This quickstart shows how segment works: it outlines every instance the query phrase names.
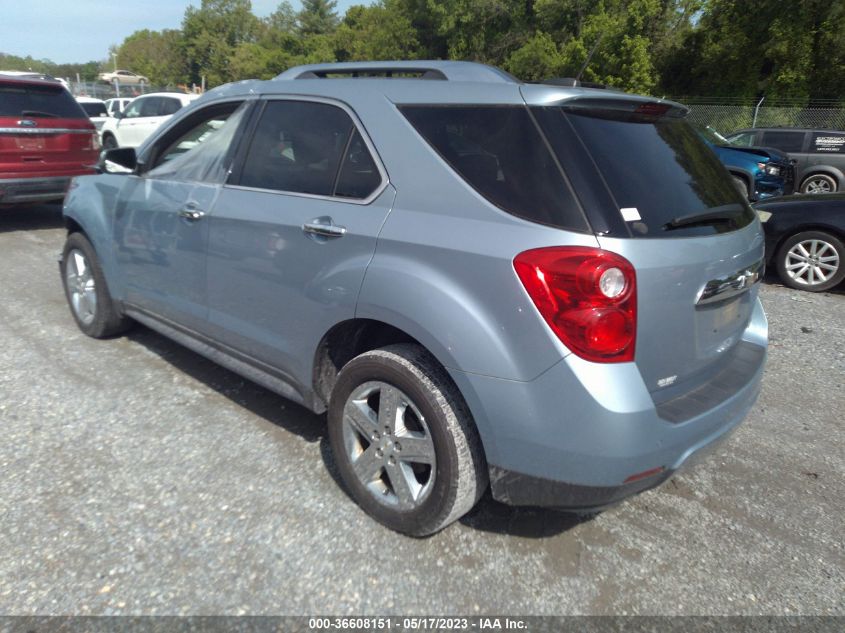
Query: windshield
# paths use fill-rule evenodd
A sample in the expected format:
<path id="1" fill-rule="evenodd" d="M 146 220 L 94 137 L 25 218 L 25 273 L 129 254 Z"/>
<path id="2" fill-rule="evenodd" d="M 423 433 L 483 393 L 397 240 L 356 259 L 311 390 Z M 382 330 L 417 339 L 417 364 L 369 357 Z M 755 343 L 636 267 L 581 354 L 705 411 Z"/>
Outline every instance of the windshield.
<path id="1" fill-rule="evenodd" d="M 738 192 L 729 175 L 714 153 L 690 124 L 678 117 L 648 116 L 590 108 L 539 107 L 538 118 L 558 156 L 564 156 L 567 150 L 561 144 L 580 143 L 592 159 L 593 165 L 570 161 L 565 169 L 597 170 L 612 197 L 613 208 L 608 212 L 621 215 L 632 237 L 653 238 L 709 235 L 731 231 L 746 226 L 753 221 L 754 215 L 747 203 Z M 694 217 L 703 215 L 703 219 L 692 221 Z"/>

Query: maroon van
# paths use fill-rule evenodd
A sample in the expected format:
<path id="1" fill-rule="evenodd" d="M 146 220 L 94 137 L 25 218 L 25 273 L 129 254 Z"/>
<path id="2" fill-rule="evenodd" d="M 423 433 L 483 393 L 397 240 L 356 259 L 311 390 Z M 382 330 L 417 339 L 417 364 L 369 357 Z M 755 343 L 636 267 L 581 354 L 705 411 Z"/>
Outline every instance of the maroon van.
<path id="1" fill-rule="evenodd" d="M 24 79 L 0 74 L 0 206 L 31 202 L 41 202 L 62 199 L 72 176 L 94 173 L 100 147 L 97 131 L 79 104 L 60 83 L 46 80 Z"/>

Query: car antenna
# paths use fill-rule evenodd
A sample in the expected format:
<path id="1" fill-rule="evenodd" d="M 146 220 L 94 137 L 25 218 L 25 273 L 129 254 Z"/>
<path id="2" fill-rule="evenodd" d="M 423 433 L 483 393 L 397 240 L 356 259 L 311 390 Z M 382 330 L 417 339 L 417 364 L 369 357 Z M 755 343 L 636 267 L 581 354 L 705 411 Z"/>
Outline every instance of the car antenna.
<path id="1" fill-rule="evenodd" d="M 589 52 L 585 61 L 580 70 L 576 76 L 576 81 L 580 81 L 582 75 L 587 68 L 594 54 L 598 48 L 604 36 L 604 32 L 602 32 L 595 43 L 592 48 Z"/>

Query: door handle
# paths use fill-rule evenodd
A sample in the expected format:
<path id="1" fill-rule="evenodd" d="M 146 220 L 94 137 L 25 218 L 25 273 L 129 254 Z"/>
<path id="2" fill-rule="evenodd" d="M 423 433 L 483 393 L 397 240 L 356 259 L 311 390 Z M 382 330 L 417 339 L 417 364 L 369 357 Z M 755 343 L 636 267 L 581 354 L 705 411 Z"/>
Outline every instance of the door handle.
<path id="1" fill-rule="evenodd" d="M 302 230 L 307 234 L 311 234 L 316 236 L 328 238 L 337 238 L 345 235 L 347 231 L 346 227 L 340 226 L 333 224 L 330 218 L 327 219 L 319 218 L 306 223 L 302 226 Z"/>
<path id="2" fill-rule="evenodd" d="M 182 218 L 190 222 L 194 222 L 199 220 L 204 217 L 205 213 L 194 206 L 189 204 L 179 210 L 178 215 Z"/>

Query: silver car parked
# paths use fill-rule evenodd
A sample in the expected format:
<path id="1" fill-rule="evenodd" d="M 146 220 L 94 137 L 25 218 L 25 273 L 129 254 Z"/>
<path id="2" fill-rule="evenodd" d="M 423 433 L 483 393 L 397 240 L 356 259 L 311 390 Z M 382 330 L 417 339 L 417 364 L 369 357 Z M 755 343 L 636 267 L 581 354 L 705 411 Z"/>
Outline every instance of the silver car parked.
<path id="1" fill-rule="evenodd" d="M 394 529 L 414 536 L 430 535 L 469 511 L 488 487 L 499 501 L 591 512 L 659 484 L 738 425 L 756 400 L 766 355 L 767 323 L 757 295 L 763 257 L 761 225 L 716 158 L 685 120 L 686 108 L 671 102 L 599 89 L 522 83 L 495 68 L 470 63 L 417 61 L 334 64 L 292 68 L 272 81 L 248 81 L 217 88 L 179 112 L 139 147 L 104 151 L 100 175 L 76 179 L 63 206 L 69 234 L 60 266 L 72 314 L 82 331 L 97 338 L 118 334 L 136 320 L 317 413 L 327 412 L 329 440 L 343 483 L 368 514 Z"/>

